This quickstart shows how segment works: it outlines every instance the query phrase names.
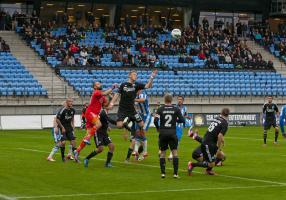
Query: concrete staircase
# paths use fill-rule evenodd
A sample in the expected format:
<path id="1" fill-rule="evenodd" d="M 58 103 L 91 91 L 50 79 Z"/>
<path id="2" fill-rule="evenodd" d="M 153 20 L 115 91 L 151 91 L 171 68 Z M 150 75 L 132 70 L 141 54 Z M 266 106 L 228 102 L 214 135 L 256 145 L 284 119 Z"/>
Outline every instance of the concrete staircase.
<path id="1" fill-rule="evenodd" d="M 246 41 L 246 45 L 250 48 L 253 53 L 259 52 L 262 55 L 263 59 L 267 61 L 270 60 L 273 62 L 275 70 L 285 76 L 286 76 L 286 64 L 280 60 L 280 59 L 276 57 L 268 51 L 264 49 L 264 48 L 253 41 L 249 39 Z"/>
<path id="2" fill-rule="evenodd" d="M 81 103 L 78 101 L 81 100 L 79 96 L 68 83 L 64 81 L 64 79 L 56 75 L 54 70 L 48 65 L 47 65 L 45 61 L 41 60 L 37 53 L 24 42 L 19 36 L 19 35 L 14 32 L 8 31 L 1 31 L 0 35 L 9 45 L 12 53 L 30 72 L 39 82 L 43 87 L 47 89 L 48 93 L 48 99 L 45 101 L 56 102 L 61 102 L 68 97 L 74 98 L 77 103 Z"/>

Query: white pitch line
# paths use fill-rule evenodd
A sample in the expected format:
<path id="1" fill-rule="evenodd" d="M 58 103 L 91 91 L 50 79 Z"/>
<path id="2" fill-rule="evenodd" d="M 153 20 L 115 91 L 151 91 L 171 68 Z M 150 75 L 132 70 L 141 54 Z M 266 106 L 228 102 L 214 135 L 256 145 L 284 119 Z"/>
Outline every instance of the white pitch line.
<path id="1" fill-rule="evenodd" d="M 148 190 L 144 191 L 120 192 L 116 192 L 96 193 L 77 194 L 57 195 L 53 195 L 33 196 L 24 196 L 14 197 L 17 199 L 30 199 L 49 198 L 53 198 L 70 197 L 89 196 L 94 196 L 113 195 L 124 195 L 137 194 L 156 193 L 173 192 L 177 192 L 196 191 L 200 191 L 219 190 L 224 190 L 243 189 L 253 189 L 260 188 L 279 187 L 284 187 L 281 185 L 264 185 L 262 186 L 239 186 L 227 187 L 207 188 L 189 188 L 183 189 L 163 190 Z"/>
<path id="2" fill-rule="evenodd" d="M 284 186 L 286 186 L 286 183 L 282 182 L 279 182 L 266 180 L 251 178 L 235 176 L 227 175 L 223 175 L 219 174 L 215 176 L 218 176 L 235 179 L 251 181 L 256 182 L 266 183 L 279 185 Z M 126 165 L 130 164 L 133 165 L 148 167 L 153 168 L 159 168 L 159 166 L 144 164 L 138 163 L 130 163 L 130 162 L 127 164 L 126 163 L 121 161 L 117 161 L 113 160 L 112 162 Z M 49 152 L 38 150 L 33 149 L 19 148 L 15 148 L 18 149 L 28 151 L 38 152 L 43 153 L 49 153 Z M 105 161 L 104 159 L 94 158 L 94 159 L 98 160 Z M 182 169 L 178 171 L 184 172 L 188 172 L 186 170 L 182 170 Z M 202 174 L 204 173 L 194 171 L 194 173 Z M 165 169 L 171 170 L 174 168 L 167 168 Z"/>
<path id="3" fill-rule="evenodd" d="M 16 200 L 16 198 L 14 197 L 10 197 L 6 195 L 2 194 L 0 194 L 0 199 L 7 200 Z"/>

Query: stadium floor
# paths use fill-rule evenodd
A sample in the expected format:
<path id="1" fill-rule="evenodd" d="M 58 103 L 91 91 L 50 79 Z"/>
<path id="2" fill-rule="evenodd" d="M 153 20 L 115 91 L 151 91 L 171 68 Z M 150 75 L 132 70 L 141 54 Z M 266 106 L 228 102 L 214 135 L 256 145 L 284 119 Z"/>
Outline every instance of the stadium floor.
<path id="1" fill-rule="evenodd" d="M 286 161 L 286 140 L 279 136 L 279 145 L 273 145 L 274 132 L 273 128 L 268 135 L 268 143 L 267 147 L 262 147 L 262 127 L 230 127 L 225 138 L 226 145 L 223 149 L 227 157 L 223 167 L 216 167 L 217 176 L 208 176 L 203 173 L 203 169 L 196 168 L 192 177 L 187 176 L 186 167 L 187 163 L 191 157 L 191 152 L 199 144 L 186 136 L 186 130 L 179 147 L 180 169 L 180 179 L 172 179 L 172 164 L 167 161 L 167 178 L 162 180 L 160 176 L 157 143 L 157 134 L 154 129 L 150 129 L 148 136 L 148 147 L 149 157 L 140 162 L 132 162 L 128 164 L 123 163 L 129 145 L 128 141 L 124 141 L 122 137 L 123 131 L 114 129 L 109 133 L 115 145 L 115 153 L 113 159 L 113 168 L 104 168 L 104 163 L 107 151 L 105 151 L 90 162 L 89 168 L 85 169 L 82 164 L 77 164 L 71 161 L 63 164 L 60 160 L 60 153 L 55 154 L 57 162 L 52 163 L 45 160 L 53 145 L 50 130 L 0 131 L 0 199 L 57 199 L 61 200 L 66 199 L 122 199 L 126 200 L 143 199 L 230 199 L 234 200 L 239 199 L 286 199 Z M 93 144 L 82 151 L 81 156 L 85 156 L 94 148 Z M 77 137 L 81 139 L 84 134 L 81 130 L 76 130 Z M 200 134 L 204 132 L 206 128 L 200 128 Z"/>

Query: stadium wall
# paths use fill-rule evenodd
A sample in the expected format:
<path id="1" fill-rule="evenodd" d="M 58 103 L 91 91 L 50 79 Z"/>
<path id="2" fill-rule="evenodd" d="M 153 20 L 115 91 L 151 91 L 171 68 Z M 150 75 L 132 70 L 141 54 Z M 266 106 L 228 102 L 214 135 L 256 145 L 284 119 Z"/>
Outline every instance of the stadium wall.
<path id="1" fill-rule="evenodd" d="M 232 113 L 258 113 L 262 112 L 262 109 L 263 103 L 259 104 L 253 104 L 241 105 L 231 104 L 197 104 L 187 105 L 188 111 L 192 113 L 219 113 L 222 108 L 227 107 L 231 110 Z M 59 106 L 10 106 L 0 107 L 0 116 L 19 115 L 52 115 L 56 113 L 56 111 L 60 108 L 60 104 Z M 73 108 L 75 108 L 78 114 L 82 113 L 81 112 L 82 107 L 80 106 L 76 106 Z M 157 105 L 152 105 L 150 110 L 152 112 L 156 109 Z M 115 106 L 113 110 L 109 112 L 114 114 L 117 110 L 117 106 Z M 278 104 L 279 108 L 281 108 L 282 104 Z"/>

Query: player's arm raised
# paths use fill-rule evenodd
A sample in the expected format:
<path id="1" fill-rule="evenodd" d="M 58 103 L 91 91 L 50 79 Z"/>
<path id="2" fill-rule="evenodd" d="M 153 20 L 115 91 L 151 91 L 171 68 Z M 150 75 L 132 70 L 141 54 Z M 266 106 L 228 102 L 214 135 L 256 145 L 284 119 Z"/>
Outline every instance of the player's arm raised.
<path id="1" fill-rule="evenodd" d="M 102 95 L 106 95 L 104 96 L 111 94 L 112 93 L 114 89 L 118 88 L 118 84 L 116 83 L 112 85 L 112 87 L 102 92 Z"/>
<path id="2" fill-rule="evenodd" d="M 148 81 L 145 86 L 145 89 L 151 88 L 153 84 L 153 81 L 156 76 L 158 72 L 158 70 L 154 70 L 151 75 Z"/>
<path id="3" fill-rule="evenodd" d="M 115 103 L 120 96 L 120 95 L 121 94 L 118 93 L 114 94 L 114 95 L 108 107 L 108 109 L 112 109 Z"/>
<path id="4" fill-rule="evenodd" d="M 109 103 L 108 109 L 112 109 L 115 103 L 120 96 L 121 92 L 122 94 L 123 89 L 123 85 L 121 84 L 118 89 L 118 85 L 117 84 L 118 92 L 116 92 L 113 96 L 112 100 L 110 101 L 110 105 Z"/>

